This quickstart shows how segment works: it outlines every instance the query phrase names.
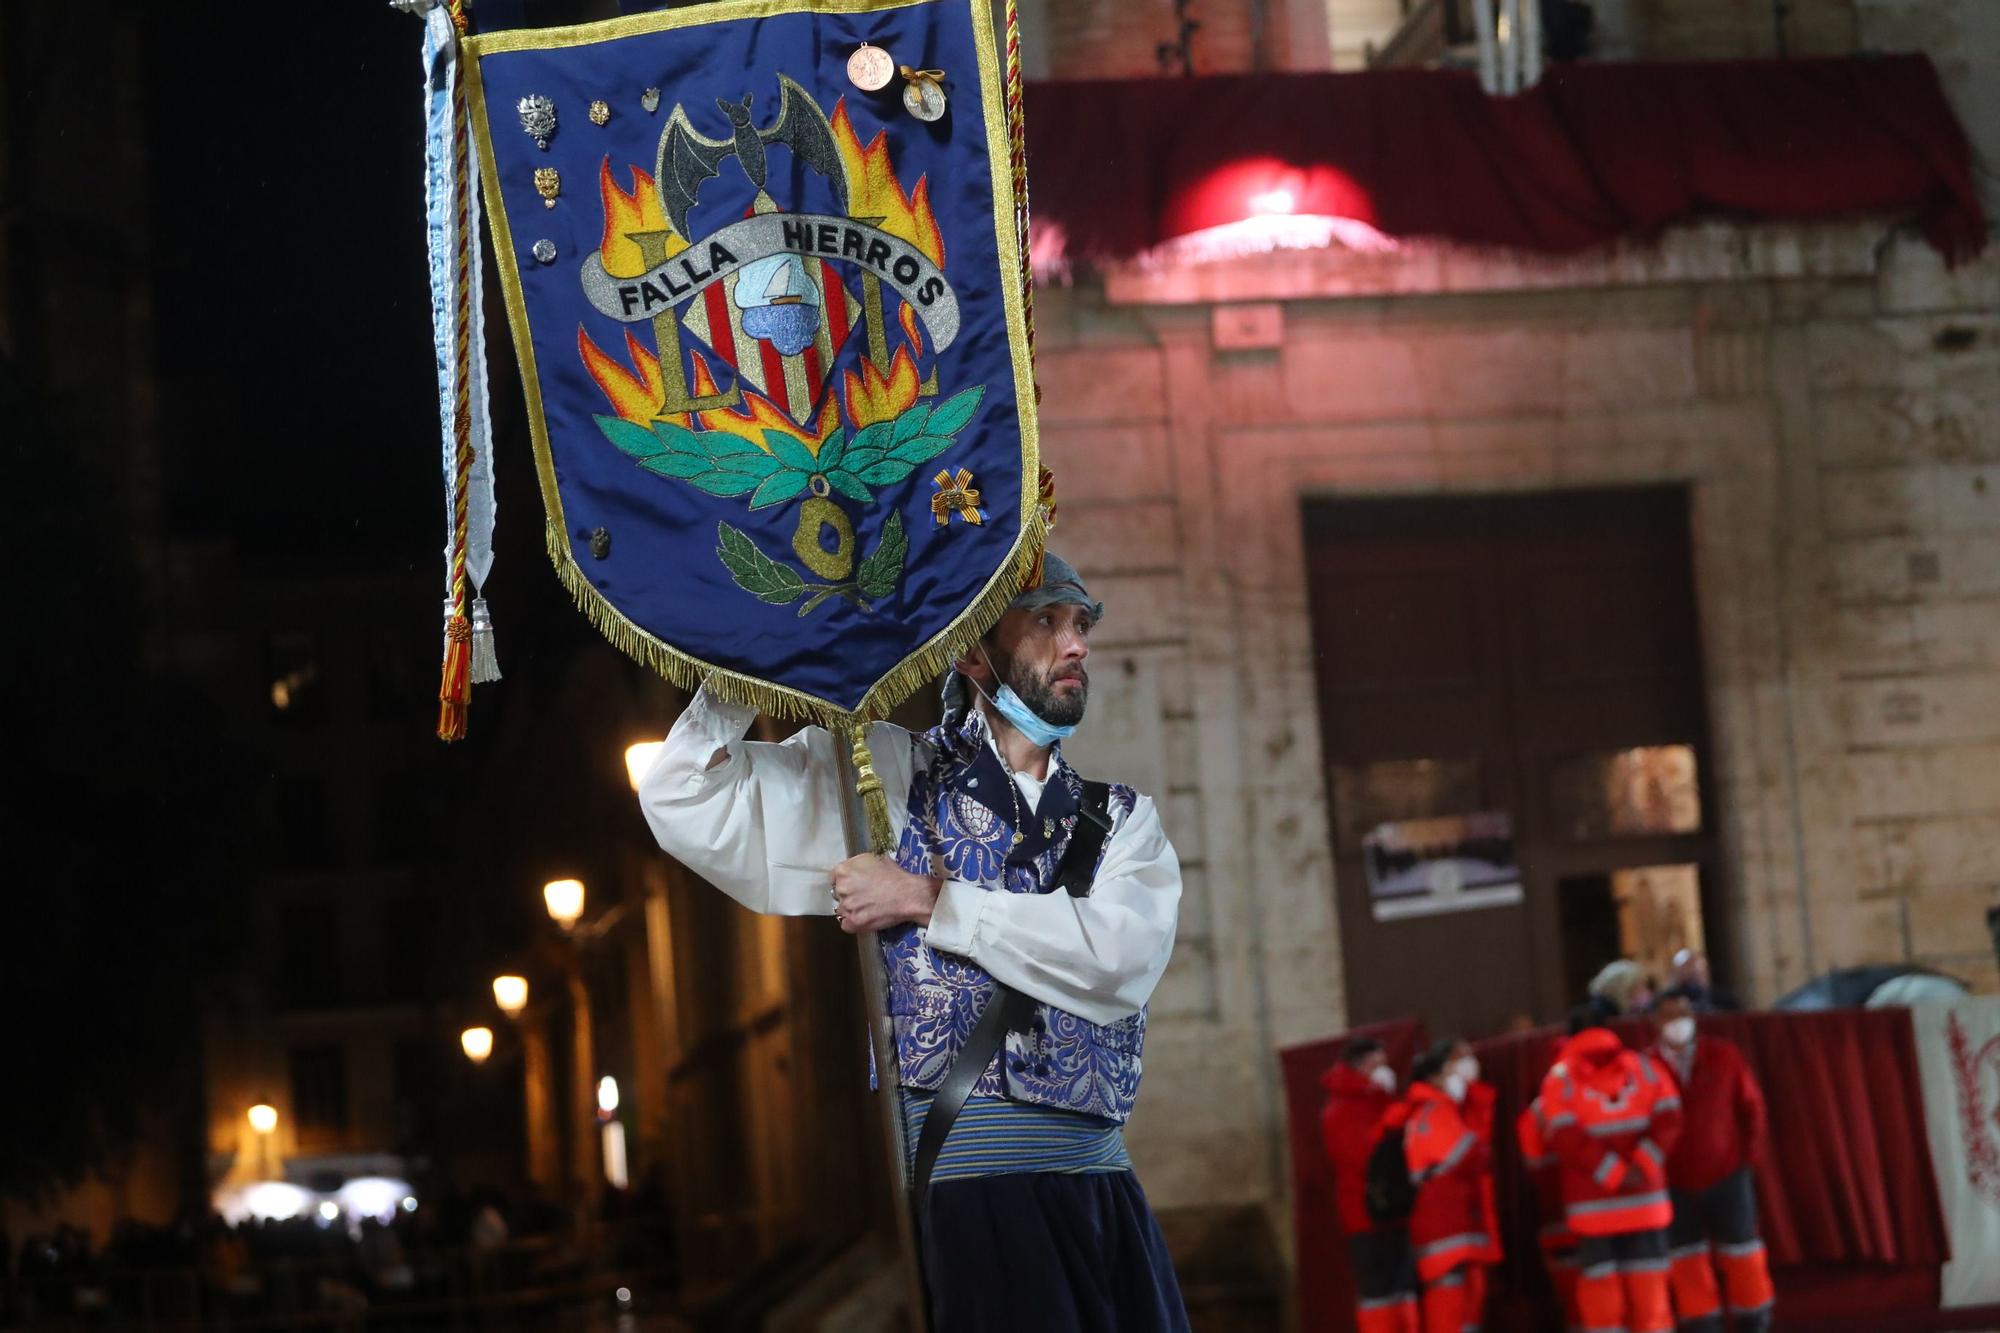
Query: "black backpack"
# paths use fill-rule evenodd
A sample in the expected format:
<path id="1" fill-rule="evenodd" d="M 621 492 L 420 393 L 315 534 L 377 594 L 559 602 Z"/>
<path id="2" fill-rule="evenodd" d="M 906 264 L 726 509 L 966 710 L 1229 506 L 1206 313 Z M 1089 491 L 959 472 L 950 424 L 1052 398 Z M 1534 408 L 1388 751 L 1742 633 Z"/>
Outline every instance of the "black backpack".
<path id="1" fill-rule="evenodd" d="M 1404 1151 L 1404 1127 L 1399 1124 L 1385 1130 L 1368 1158 L 1365 1181 L 1365 1202 L 1368 1214 L 1379 1226 L 1405 1222 L 1413 1208 L 1417 1191 L 1410 1177 Z"/>

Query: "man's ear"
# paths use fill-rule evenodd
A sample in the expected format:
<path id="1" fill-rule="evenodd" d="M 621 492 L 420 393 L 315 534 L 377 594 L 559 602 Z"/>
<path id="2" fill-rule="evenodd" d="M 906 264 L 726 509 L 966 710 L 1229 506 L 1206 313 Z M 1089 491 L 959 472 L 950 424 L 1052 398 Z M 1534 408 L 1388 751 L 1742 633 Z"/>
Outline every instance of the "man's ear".
<path id="1" fill-rule="evenodd" d="M 955 670 L 984 687 L 990 688 L 994 682 L 995 673 L 989 665 L 990 649 L 982 639 L 955 660 L 953 664 Z"/>

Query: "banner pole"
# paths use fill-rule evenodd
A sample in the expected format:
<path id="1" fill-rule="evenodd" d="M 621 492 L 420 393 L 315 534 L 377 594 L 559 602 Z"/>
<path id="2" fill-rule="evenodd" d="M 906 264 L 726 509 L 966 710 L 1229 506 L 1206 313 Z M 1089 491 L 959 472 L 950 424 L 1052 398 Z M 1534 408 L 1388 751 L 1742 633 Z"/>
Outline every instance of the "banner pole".
<path id="1" fill-rule="evenodd" d="M 908 1166 L 909 1158 L 900 1102 L 899 1066 L 887 1000 L 887 980 L 877 932 L 865 932 L 855 937 L 877 1087 L 878 1122 L 888 1159 L 895 1214 L 898 1257 L 912 1333 L 929 1333 L 931 1322 L 922 1280 Z M 871 845 L 868 817 L 858 787 L 858 771 L 847 744 L 836 742 L 844 835 L 850 855 L 862 855 L 878 850 Z"/>

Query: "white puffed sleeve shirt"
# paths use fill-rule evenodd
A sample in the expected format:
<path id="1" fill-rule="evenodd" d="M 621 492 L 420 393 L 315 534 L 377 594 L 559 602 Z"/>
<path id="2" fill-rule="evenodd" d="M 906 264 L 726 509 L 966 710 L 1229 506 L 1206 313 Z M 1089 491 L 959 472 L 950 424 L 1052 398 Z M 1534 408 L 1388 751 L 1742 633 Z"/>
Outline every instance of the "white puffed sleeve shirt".
<path id="1" fill-rule="evenodd" d="M 850 855 L 843 828 L 837 741 L 826 730 L 810 726 L 778 744 L 744 740 L 756 712 L 712 698 L 704 688 L 681 714 L 638 790 L 643 812 L 661 847 L 748 909 L 779 915 L 831 915 L 831 870 Z M 1140 794 L 1132 811 L 1115 824 L 1088 897 L 1074 898 L 1065 893 L 1016 894 L 956 879 L 945 880 L 924 934 L 930 948 L 970 958 L 1002 983 L 1098 1024 L 1135 1014 L 1154 991 L 1172 952 L 1181 888 L 1179 864 L 1151 797 Z M 900 727 L 878 722 L 868 739 L 898 839 L 908 821 L 908 792 L 921 741 Z M 1045 782 L 1015 774 L 1027 810 L 1038 804 Z"/>

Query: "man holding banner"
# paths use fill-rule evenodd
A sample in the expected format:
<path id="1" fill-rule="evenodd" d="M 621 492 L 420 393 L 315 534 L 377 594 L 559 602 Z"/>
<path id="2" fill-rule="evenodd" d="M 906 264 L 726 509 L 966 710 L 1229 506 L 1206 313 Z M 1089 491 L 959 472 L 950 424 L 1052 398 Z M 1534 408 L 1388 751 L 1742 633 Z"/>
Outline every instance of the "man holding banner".
<path id="1" fill-rule="evenodd" d="M 661 846 L 752 911 L 834 915 L 848 932 L 880 931 L 921 1227 L 923 1265 L 939 1330 L 1173 1330 L 1187 1327 L 1178 1287 L 1160 1232 L 1130 1166 L 1120 1131 L 1137 1095 L 1148 998 L 1171 955 L 1180 889 L 1179 866 L 1152 801 L 1129 788 L 1084 781 L 1061 757 L 1060 742 L 1084 717 L 1088 633 L 1102 611 L 1066 563 L 1051 554 L 1042 586 L 1024 592 L 947 677 L 945 720 L 920 738 L 880 723 L 869 741 L 894 812 L 895 856 L 848 856 L 841 832 L 838 751 L 831 735 L 813 727 L 778 745 L 744 742 L 753 713 L 700 694 L 677 722 L 639 796 Z"/>
<path id="2" fill-rule="evenodd" d="M 1017 17 L 1010 2 L 1004 70 L 988 0 L 722 0 L 569 27 L 461 36 L 471 16 L 459 0 L 396 0 L 426 11 L 434 304 L 442 390 L 477 383 L 475 181 L 481 183 L 524 391 L 553 564 L 583 611 L 619 648 L 697 693 L 641 791 L 660 844 L 756 911 L 833 915 L 864 940 L 878 1068 L 906 1130 L 930 1301 L 940 1330 L 1183 1330 L 1187 1320 L 1159 1230 L 1129 1167 L 1120 1132 L 1137 1094 L 1147 1002 L 1173 947 L 1181 876 L 1152 801 L 1128 788 L 1085 781 L 1062 760 L 1060 741 L 1084 715 L 1089 631 L 1103 611 L 1072 568 L 1042 550 L 1054 500 L 1037 448 Z M 455 409 L 447 431 L 455 514 L 441 735 L 463 735 L 476 607 L 464 611 L 465 550 L 484 529 L 457 500 L 482 453 Z M 881 722 L 898 701 L 944 674 L 945 721 L 919 738 Z M 758 710 L 815 724 L 780 746 L 743 741 Z"/>

